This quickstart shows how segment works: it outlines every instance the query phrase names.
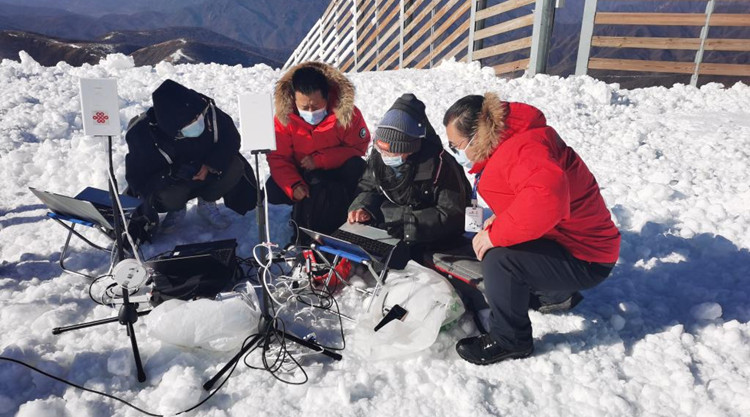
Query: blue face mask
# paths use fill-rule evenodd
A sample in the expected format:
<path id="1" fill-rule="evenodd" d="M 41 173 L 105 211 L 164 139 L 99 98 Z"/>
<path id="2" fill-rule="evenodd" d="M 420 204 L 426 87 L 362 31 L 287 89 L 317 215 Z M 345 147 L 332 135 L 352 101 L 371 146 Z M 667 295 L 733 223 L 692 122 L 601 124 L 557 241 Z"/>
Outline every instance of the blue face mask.
<path id="1" fill-rule="evenodd" d="M 325 107 L 314 111 L 306 111 L 299 109 L 298 110 L 300 117 L 304 120 L 309 124 L 314 126 L 319 124 L 327 115 L 327 110 Z"/>
<path id="2" fill-rule="evenodd" d="M 194 138 L 199 136 L 204 132 L 205 126 L 204 116 L 200 115 L 196 121 L 186 126 L 180 130 L 180 134 L 185 138 Z"/>
<path id="3" fill-rule="evenodd" d="M 384 164 L 392 168 L 396 168 L 402 165 L 404 162 L 401 156 L 386 156 L 381 154 L 381 158 Z"/>
<path id="4" fill-rule="evenodd" d="M 450 146 L 451 151 L 453 151 L 456 161 L 461 165 L 468 169 L 472 169 L 473 163 L 466 155 L 466 151 L 470 146 L 476 136 L 474 136 L 467 144 L 463 149 L 458 149 Z"/>
<path id="5" fill-rule="evenodd" d="M 455 156 L 456 161 L 461 165 L 467 168 L 467 169 L 471 169 L 473 165 L 472 161 L 467 158 L 465 149 L 461 150 L 458 150 Z"/>

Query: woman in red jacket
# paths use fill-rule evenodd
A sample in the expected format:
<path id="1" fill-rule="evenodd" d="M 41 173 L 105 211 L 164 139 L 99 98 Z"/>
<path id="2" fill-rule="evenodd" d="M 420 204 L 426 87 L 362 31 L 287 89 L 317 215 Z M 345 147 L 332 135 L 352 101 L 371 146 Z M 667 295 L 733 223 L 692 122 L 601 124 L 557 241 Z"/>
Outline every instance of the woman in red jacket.
<path id="1" fill-rule="evenodd" d="M 346 221 L 348 207 L 353 199 L 357 184 L 367 164 L 363 159 L 370 141 L 370 134 L 360 110 L 354 105 L 355 88 L 343 73 L 328 65 L 317 62 L 305 62 L 290 69 L 277 83 L 274 96 L 276 113 L 275 118 L 276 150 L 267 156 L 271 177 L 267 183 L 268 202 L 275 204 L 294 204 L 293 216 L 299 225 L 312 228 L 325 233 L 330 233 Z"/>
<path id="2" fill-rule="evenodd" d="M 593 175 L 575 151 L 566 145 L 553 128 L 547 126 L 545 117 L 537 108 L 521 103 L 502 102 L 493 92 L 483 96 L 473 95 L 462 98 L 448 109 L 443 120 L 451 150 L 458 155 L 456 159 L 476 175 L 475 186 L 494 214 L 484 222 L 484 229 L 473 238 L 473 248 L 481 264 L 485 286 L 485 293 L 491 312 L 488 333 L 460 340 L 455 347 L 462 358 L 476 364 L 489 364 L 506 359 L 528 357 L 533 351 L 532 331 L 528 311 L 533 294 L 540 294 L 542 304 L 574 305 L 580 297 L 577 291 L 594 287 L 608 277 L 619 256 L 620 234 L 612 220 Z"/>

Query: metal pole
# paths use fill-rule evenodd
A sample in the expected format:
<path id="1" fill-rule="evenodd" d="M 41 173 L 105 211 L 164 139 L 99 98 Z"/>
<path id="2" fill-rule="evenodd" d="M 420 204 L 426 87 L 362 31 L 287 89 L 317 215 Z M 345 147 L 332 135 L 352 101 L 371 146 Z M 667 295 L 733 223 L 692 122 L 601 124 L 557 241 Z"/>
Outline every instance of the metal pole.
<path id="1" fill-rule="evenodd" d="M 404 23 L 405 13 L 404 4 L 404 0 L 400 0 L 400 5 L 399 26 L 400 24 L 399 31 L 399 69 L 403 69 L 403 56 L 404 34 Z"/>
<path id="2" fill-rule="evenodd" d="M 534 18 L 532 39 L 531 54 L 527 74 L 531 76 L 546 72 L 548 54 L 552 30 L 554 7 L 552 0 L 536 0 L 536 4 L 534 12 Z"/>
<path id="3" fill-rule="evenodd" d="M 576 66 L 575 75 L 587 75 L 588 65 L 590 55 L 591 43 L 593 35 L 594 25 L 598 0 L 586 0 L 582 17 L 582 26 L 580 35 L 578 52 Z"/>
<path id="4" fill-rule="evenodd" d="M 486 24 L 486 19 L 482 19 L 475 22 L 474 27 L 474 31 L 475 33 L 485 28 Z M 484 39 L 478 40 L 473 40 L 473 51 L 477 51 L 483 49 L 484 45 Z M 479 11 L 483 10 L 487 8 L 487 0 L 476 0 L 476 10 Z"/>
<path id="5" fill-rule="evenodd" d="M 469 32 L 467 46 L 467 57 L 466 62 L 468 63 L 472 62 L 473 58 L 474 42 L 474 35 L 476 22 L 477 0 L 471 0 L 471 5 L 469 21 Z"/>
<path id="6" fill-rule="evenodd" d="M 705 48 L 705 44 L 708 34 L 710 26 L 710 22 L 711 16 L 713 12 L 715 4 L 715 0 L 709 0 L 706 7 L 706 20 L 704 25 L 701 31 L 700 38 L 701 39 L 700 46 L 696 54 L 695 59 L 695 67 L 693 75 L 691 77 L 691 86 L 697 86 L 697 83 L 699 75 L 700 65 L 701 65 Z"/>
<path id="7" fill-rule="evenodd" d="M 353 31 L 354 29 L 353 38 L 354 46 L 353 50 L 354 58 L 354 68 L 355 73 L 359 69 L 358 62 L 358 32 L 357 34 L 358 26 L 357 28 L 358 17 L 357 0 L 352 0 L 353 25 Z"/>
<path id="8" fill-rule="evenodd" d="M 324 34 L 323 27 L 325 26 L 325 22 L 321 20 L 321 24 L 318 27 L 319 32 L 318 41 L 317 59 L 319 60 L 322 59 L 323 55 L 323 38 Z"/>
<path id="9" fill-rule="evenodd" d="M 378 4 L 378 0 L 375 0 L 375 10 L 374 14 L 375 24 L 375 30 L 377 34 L 376 37 L 375 51 L 374 58 L 376 62 L 376 70 L 379 71 L 380 69 L 379 51 L 380 47 L 380 35 L 379 30 L 378 11 L 379 13 Z"/>
<path id="10" fill-rule="evenodd" d="M 340 28 L 341 20 L 341 12 L 337 5 L 334 18 L 335 20 L 335 25 L 334 29 L 335 33 L 333 43 L 334 41 L 333 49 L 334 47 L 334 67 L 340 68 L 341 63 L 341 59 L 340 55 L 342 50 L 341 26 Z"/>
<path id="11" fill-rule="evenodd" d="M 429 44 L 430 68 L 433 68 L 434 64 L 433 53 L 433 47 L 434 27 L 434 23 L 433 21 L 435 13 L 435 0 L 431 0 L 430 21 L 430 36 L 429 38 L 430 42 Z"/>

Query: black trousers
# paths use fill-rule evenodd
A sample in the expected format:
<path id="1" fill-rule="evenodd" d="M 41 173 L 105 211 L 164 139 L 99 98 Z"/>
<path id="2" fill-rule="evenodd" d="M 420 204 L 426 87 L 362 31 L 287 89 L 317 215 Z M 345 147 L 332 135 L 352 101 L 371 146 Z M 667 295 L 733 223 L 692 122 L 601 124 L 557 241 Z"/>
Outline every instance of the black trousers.
<path id="1" fill-rule="evenodd" d="M 212 174 L 208 174 L 205 180 L 201 181 L 187 180 L 177 180 L 172 182 L 154 193 L 153 198 L 154 208 L 159 212 L 177 211 L 185 207 L 186 203 L 193 198 L 199 197 L 207 201 L 216 201 L 229 192 L 239 181 L 243 173 L 243 164 L 239 156 L 234 156 L 230 163 L 221 175 Z"/>
<path id="2" fill-rule="evenodd" d="M 508 247 L 494 247 L 487 252 L 481 262 L 485 286 L 485 294 L 491 311 L 490 334 L 503 348 L 515 351 L 527 349 L 533 345 L 531 322 L 528 316 L 530 293 L 538 293 L 544 302 L 558 302 L 567 299 L 573 292 L 594 287 L 600 283 L 610 274 L 612 267 L 580 260 L 574 257 L 561 245 L 551 240 L 540 239 Z"/>
<path id="3" fill-rule="evenodd" d="M 323 182 L 336 182 L 341 183 L 348 194 L 353 197 L 357 185 L 366 167 L 366 161 L 360 157 L 351 157 L 343 165 L 338 168 L 327 170 L 318 169 L 302 173 L 303 178 L 310 188 L 311 198 L 315 188 L 314 185 Z M 292 205 L 297 204 L 289 198 L 277 184 L 271 176 L 266 183 L 266 189 L 268 202 L 272 204 L 280 204 Z"/>

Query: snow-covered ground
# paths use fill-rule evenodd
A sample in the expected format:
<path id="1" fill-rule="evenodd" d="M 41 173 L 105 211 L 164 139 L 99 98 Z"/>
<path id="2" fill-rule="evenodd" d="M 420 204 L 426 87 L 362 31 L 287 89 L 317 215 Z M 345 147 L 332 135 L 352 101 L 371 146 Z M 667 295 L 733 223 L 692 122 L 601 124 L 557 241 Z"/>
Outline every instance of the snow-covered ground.
<path id="1" fill-rule="evenodd" d="M 358 91 L 356 102 L 371 129 L 399 94 L 412 91 L 427 104 L 430 119 L 443 139 L 442 115 L 449 105 L 466 94 L 494 91 L 506 100 L 527 102 L 541 109 L 568 144 L 578 151 L 597 178 L 623 236 L 621 256 L 613 275 L 602 285 L 585 293 L 585 301 L 572 312 L 547 317 L 532 311 L 536 351 L 533 357 L 480 368 L 463 361 L 455 353 L 454 342 L 476 330 L 468 317 L 441 334 L 429 349 L 408 357 L 373 362 L 345 350 L 342 362 L 313 358 L 304 360 L 310 381 L 300 386 L 282 384 L 269 374 L 241 366 L 217 396 L 193 414 L 202 416 L 291 415 L 320 416 L 750 416 L 750 87 L 741 84 L 725 89 L 715 85 L 623 90 L 587 77 L 501 79 L 475 64 L 446 63 L 436 69 L 351 74 Z M 110 56 L 98 65 L 42 67 L 24 55 L 21 62 L 3 60 L 0 70 L 0 355 L 19 359 L 77 383 L 114 394 L 156 413 L 172 413 L 189 407 L 206 395 L 200 387 L 234 354 L 175 348 L 148 335 L 146 318 L 135 324 L 148 378 L 142 385 L 132 376 L 132 357 L 124 327 L 114 324 L 53 336 L 50 328 L 114 315 L 114 311 L 89 301 L 87 280 L 63 273 L 56 263 L 65 235 L 63 229 L 45 218 L 46 208 L 27 190 L 29 186 L 72 196 L 88 185 L 106 189 L 106 153 L 101 139 L 83 136 L 78 96 L 78 77 L 118 77 L 122 124 L 149 107 L 151 92 L 168 77 L 215 98 L 218 105 L 237 120 L 236 94 L 247 92 L 270 92 L 282 72 L 265 66 L 173 65 L 134 68 L 131 58 Z M 0 416 L 99 416 L 140 414 L 122 405 L 63 385 L 10 362 L 0 362 Z M 246 258 L 257 241 L 254 211 L 242 217 L 230 212 L 232 228 L 214 233 L 198 220 L 191 206 L 185 226 L 176 233 L 159 237 L 145 252 L 153 254 L 182 243 L 237 237 L 240 255 Z M 70 265 L 100 274 L 108 261 L 98 253 L 76 243 Z M 271 208 L 272 237 L 281 244 L 288 238 L 288 208 Z M 117 180 L 124 185 L 125 140 L 117 138 L 114 150 Z"/>

